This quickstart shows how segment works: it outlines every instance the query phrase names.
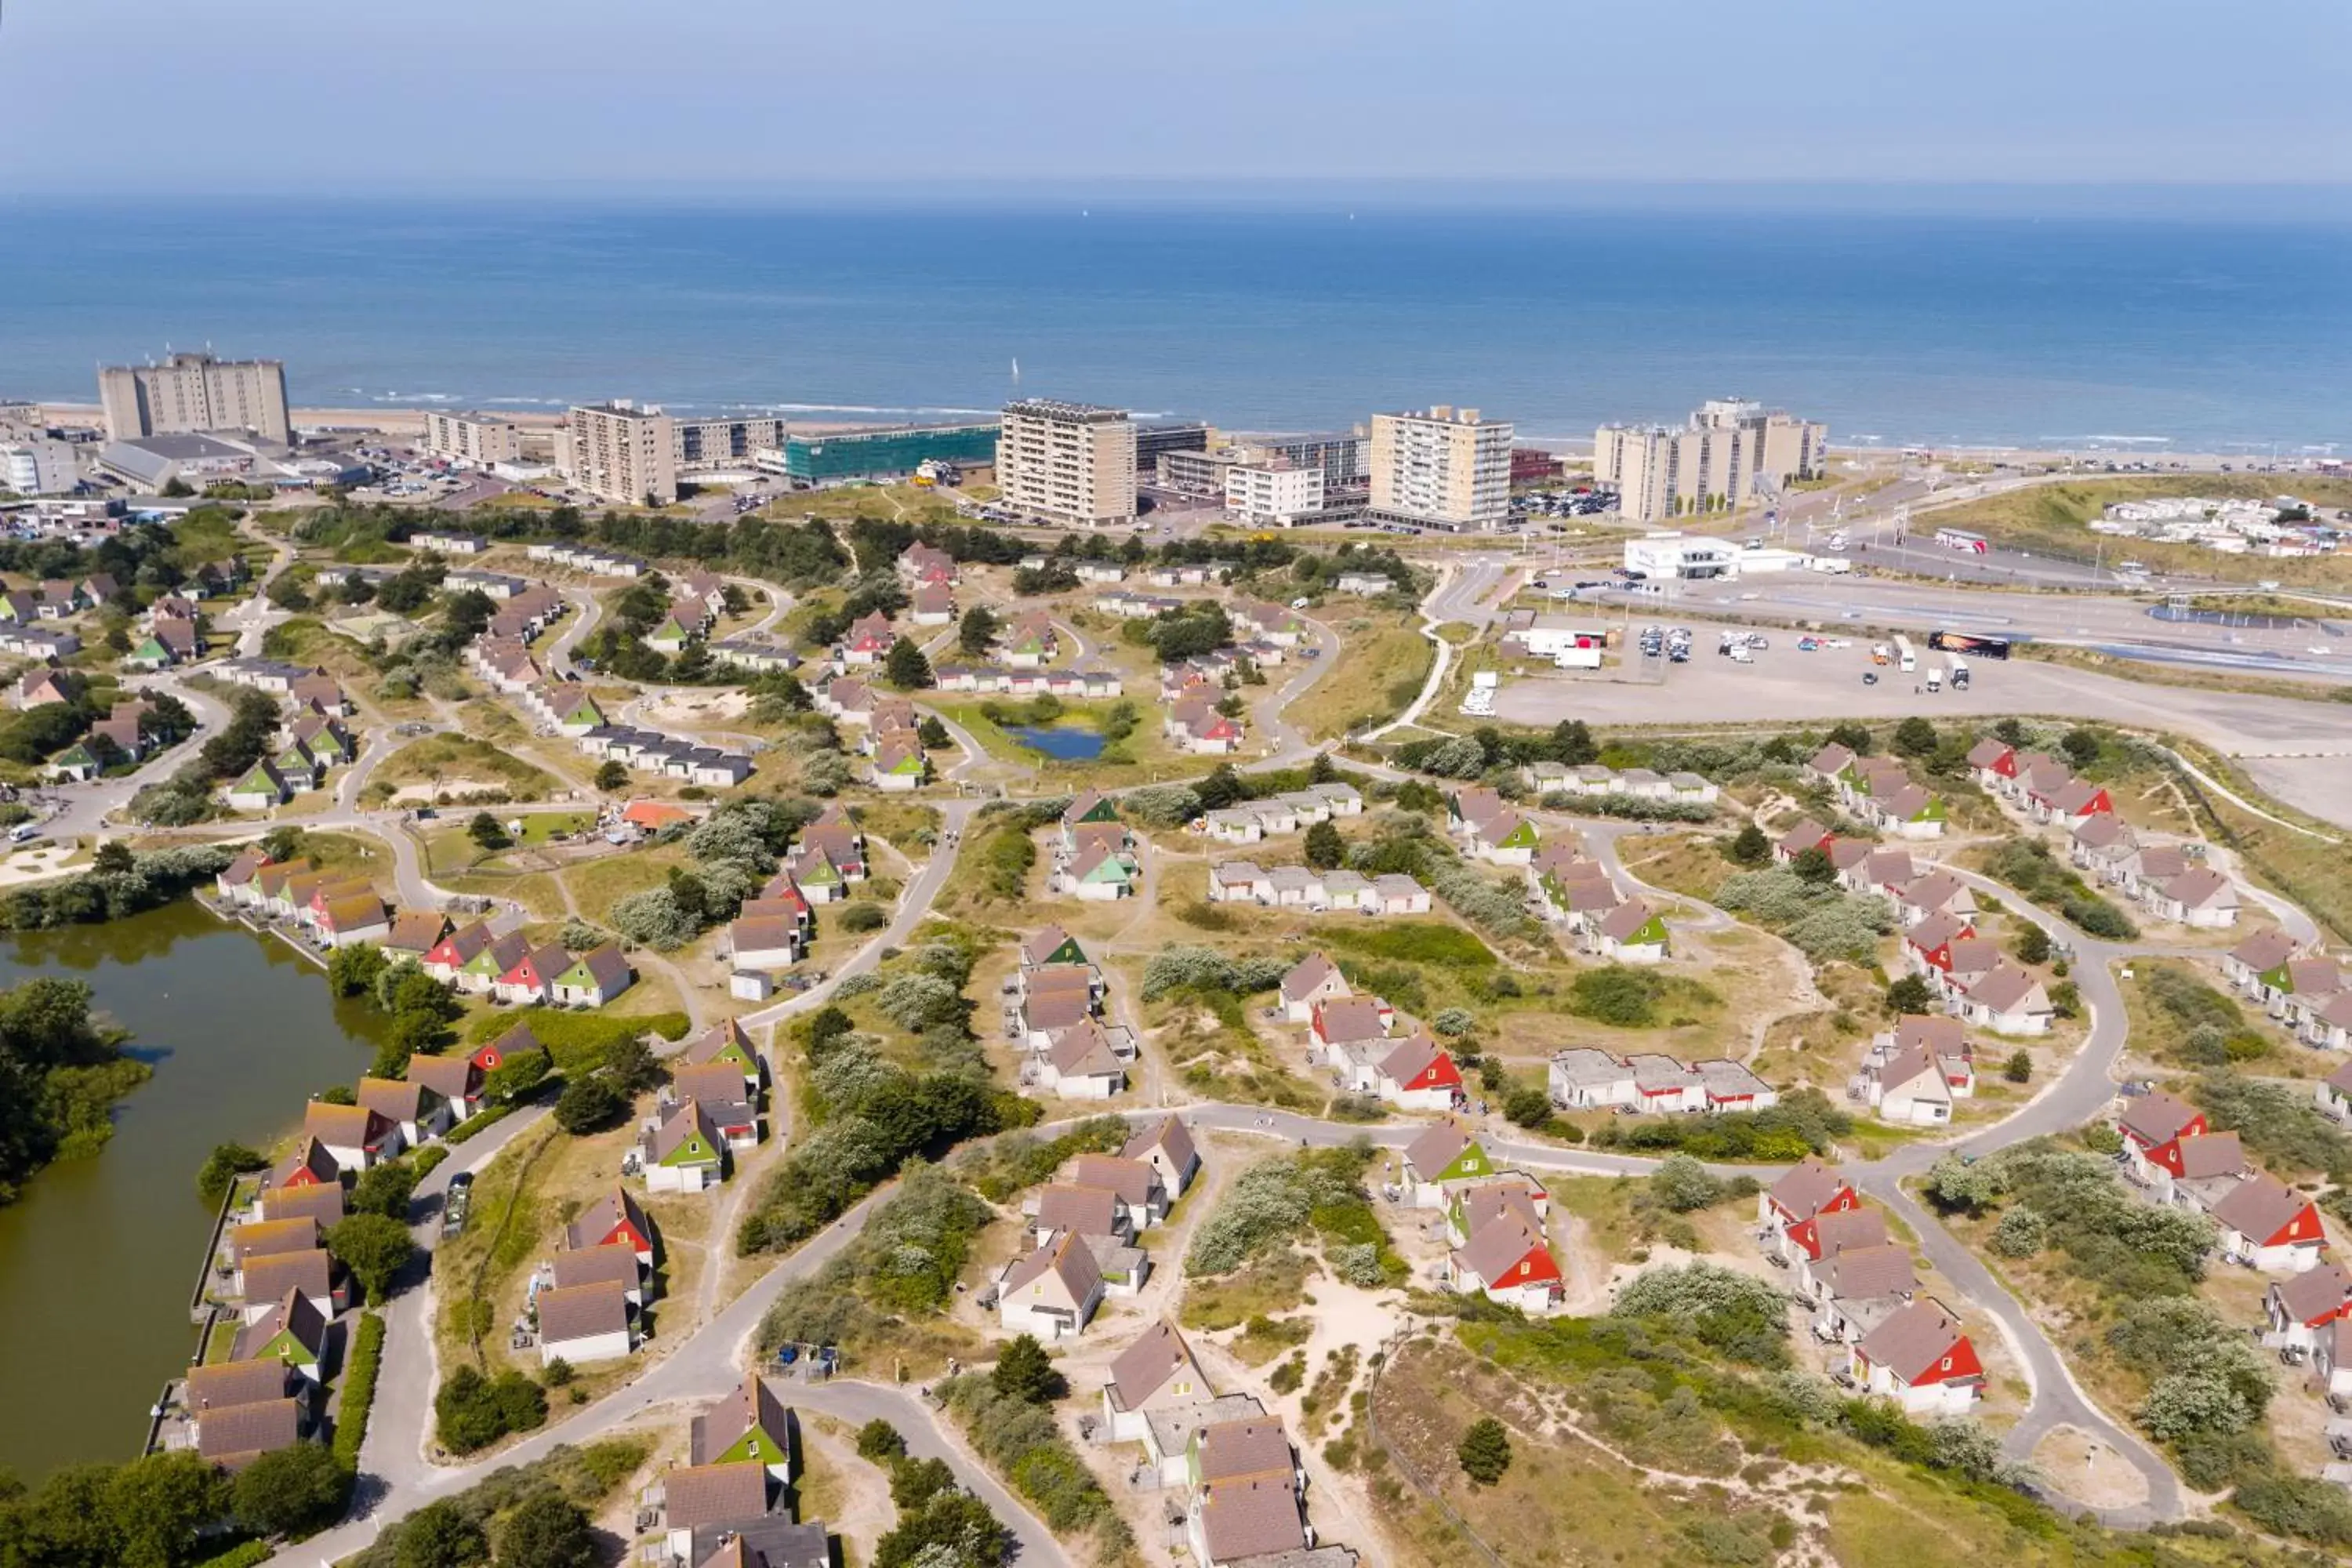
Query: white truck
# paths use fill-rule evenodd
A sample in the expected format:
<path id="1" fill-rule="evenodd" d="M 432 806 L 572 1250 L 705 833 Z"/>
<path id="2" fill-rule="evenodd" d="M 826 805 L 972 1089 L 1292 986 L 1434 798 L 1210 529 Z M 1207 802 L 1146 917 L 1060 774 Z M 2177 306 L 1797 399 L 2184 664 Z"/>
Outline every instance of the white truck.
<path id="1" fill-rule="evenodd" d="M 1944 678 L 1943 667 L 1939 665 L 1930 665 L 1925 672 L 1925 684 L 1927 691 L 1931 694 L 1939 692 L 1942 688 Z"/>

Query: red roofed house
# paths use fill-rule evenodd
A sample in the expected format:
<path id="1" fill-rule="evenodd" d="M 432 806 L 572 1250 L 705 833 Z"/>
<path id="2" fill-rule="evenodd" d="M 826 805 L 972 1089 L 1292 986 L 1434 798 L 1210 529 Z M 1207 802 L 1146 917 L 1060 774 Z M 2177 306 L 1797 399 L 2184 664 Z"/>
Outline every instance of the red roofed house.
<path id="1" fill-rule="evenodd" d="M 572 965 L 570 954 L 559 944 L 549 944 L 526 954 L 497 978 L 493 990 L 497 999 L 507 1004 L 544 1003 L 551 999 L 555 980 Z"/>
<path id="2" fill-rule="evenodd" d="M 2133 1178 L 2145 1185 L 2159 1185 L 2158 1171 L 2175 1179 L 2184 1174 L 2181 1141 L 2204 1135 L 2210 1130 L 2205 1113 L 2165 1092 L 2157 1091 L 2129 1100 L 2117 1121 Z"/>
<path id="3" fill-rule="evenodd" d="M 1453 1110 L 1464 1099 L 1464 1080 L 1454 1059 L 1426 1033 L 1416 1033 L 1381 1060 L 1375 1075 L 1375 1088 L 1383 1100 L 1401 1109 L 1436 1111 Z"/>
<path id="4" fill-rule="evenodd" d="M 2268 1173 L 2257 1170 L 2234 1186 L 2210 1212 L 2221 1228 L 2220 1254 L 2223 1258 L 2265 1272 L 2305 1272 L 2319 1264 L 2326 1240 L 2316 1205 L 2305 1194 Z"/>
<path id="5" fill-rule="evenodd" d="M 1967 1414 L 1981 1395 L 1985 1378 L 1981 1363 L 1956 1315 L 1933 1299 L 1922 1299 L 1896 1310 L 1850 1349 L 1849 1371 L 1854 1381 L 1868 1393 L 1892 1396 L 1913 1416 Z"/>
<path id="6" fill-rule="evenodd" d="M 1541 1234 L 1528 1226 L 1521 1214 L 1507 1211 L 1491 1219 L 1471 1237 L 1467 1245 L 1452 1250 L 1446 1261 L 1446 1282 L 1457 1292 L 1482 1292 L 1490 1300 L 1536 1315 L 1557 1308 L 1565 1294 L 1561 1273 Z"/>
<path id="7" fill-rule="evenodd" d="M 1790 1226 L 1823 1213 L 1853 1209 L 1861 1205 L 1858 1194 L 1841 1174 L 1814 1156 L 1808 1156 L 1759 1195 L 1758 1225 L 1782 1237 Z"/>
<path id="8" fill-rule="evenodd" d="M 566 1228 L 563 1244 L 565 1250 L 579 1250 L 625 1242 L 633 1247 L 641 1264 L 650 1268 L 655 1255 L 654 1226 L 625 1189 L 618 1186 L 583 1211 Z"/>

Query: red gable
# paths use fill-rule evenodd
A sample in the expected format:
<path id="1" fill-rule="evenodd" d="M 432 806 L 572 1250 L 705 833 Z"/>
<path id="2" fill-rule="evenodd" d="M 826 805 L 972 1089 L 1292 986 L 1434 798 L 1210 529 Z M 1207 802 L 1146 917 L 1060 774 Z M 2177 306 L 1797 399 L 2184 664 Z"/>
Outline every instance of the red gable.
<path id="1" fill-rule="evenodd" d="M 499 978 L 500 984 L 542 987 L 549 982 L 538 973 L 534 961 L 535 955 L 527 955 Z"/>
<path id="2" fill-rule="evenodd" d="M 2306 1201 L 2287 1223 L 2269 1237 L 2259 1238 L 2258 1244 L 2266 1247 L 2289 1245 L 2300 1241 L 2324 1237 L 2324 1232 L 2315 1205 Z"/>
<path id="3" fill-rule="evenodd" d="M 453 931 L 432 947 L 425 956 L 424 963 L 428 965 L 437 965 L 459 969 L 465 961 L 460 958 L 456 943 L 457 932 Z"/>
<path id="4" fill-rule="evenodd" d="M 1978 934 L 1972 925 L 1964 925 L 1952 938 L 1933 947 L 1923 947 L 1915 942 L 1910 944 L 1925 963 L 1940 971 L 1949 973 L 1952 963 L 1952 945 L 1954 942 L 1977 939 Z"/>
<path id="5" fill-rule="evenodd" d="M 2018 754 L 2013 747 L 2004 747 L 2002 754 L 1992 765 L 1992 771 L 2001 776 L 2013 779 L 2018 776 Z"/>
<path id="6" fill-rule="evenodd" d="M 2082 807 L 2076 815 L 2085 816 L 2096 815 L 2112 815 L 2114 810 L 2109 793 L 2102 786 Z"/>
<path id="7" fill-rule="evenodd" d="M 1522 1258 L 1508 1267 L 1497 1279 L 1487 1282 L 1494 1289 L 1510 1289 L 1538 1283 L 1559 1283 L 1562 1278 L 1559 1268 L 1547 1247 L 1538 1240 Z"/>
<path id="8" fill-rule="evenodd" d="M 1954 1342 L 1948 1352 L 1928 1364 L 1912 1382 L 1912 1386 L 1918 1387 L 1967 1379 L 1981 1379 L 1984 1375 L 1980 1362 L 1968 1336 L 1960 1335 Z"/>
<path id="9" fill-rule="evenodd" d="M 588 1241 L 588 1247 L 625 1243 L 639 1253 L 651 1253 L 654 1246 L 650 1237 L 643 1234 L 624 1215 L 604 1234 Z"/>
<path id="10" fill-rule="evenodd" d="M 1458 1068 L 1449 1053 L 1440 1050 L 1432 1059 L 1429 1064 L 1401 1088 L 1405 1090 L 1426 1089 L 1461 1089 L 1464 1081 Z"/>

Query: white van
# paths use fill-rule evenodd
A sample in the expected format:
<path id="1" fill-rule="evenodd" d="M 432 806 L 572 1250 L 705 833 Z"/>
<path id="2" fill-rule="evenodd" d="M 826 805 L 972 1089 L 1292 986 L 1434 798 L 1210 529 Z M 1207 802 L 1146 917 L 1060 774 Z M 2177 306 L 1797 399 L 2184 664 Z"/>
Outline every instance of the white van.
<path id="1" fill-rule="evenodd" d="M 38 837 L 41 832 L 40 826 L 35 823 L 28 822 L 16 825 L 10 830 L 9 840 L 12 844 L 21 844 Z"/>
<path id="2" fill-rule="evenodd" d="M 1747 643 L 1741 642 L 1731 646 L 1728 650 L 1728 657 L 1735 662 L 1751 664 L 1755 662 L 1753 653 Z"/>
<path id="3" fill-rule="evenodd" d="M 1943 668 L 1939 665 L 1929 667 L 1926 672 L 1925 684 L 1927 691 L 1931 694 L 1939 692 L 1943 685 L 1944 674 Z"/>

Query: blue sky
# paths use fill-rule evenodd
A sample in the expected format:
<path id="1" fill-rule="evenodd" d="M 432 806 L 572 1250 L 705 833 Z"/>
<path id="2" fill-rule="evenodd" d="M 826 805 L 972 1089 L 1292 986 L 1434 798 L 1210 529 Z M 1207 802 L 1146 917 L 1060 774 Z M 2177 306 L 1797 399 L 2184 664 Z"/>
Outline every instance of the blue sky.
<path id="1" fill-rule="evenodd" d="M 1211 0 L 1139 5 L 1113 0 L 870 0 L 837 5 L 744 0 L 0 0 L 0 189 L 133 191 L 407 189 L 515 193 L 609 181 L 649 189 L 782 187 L 828 181 L 1456 180 L 2352 183 L 2352 100 L 2340 74 L 2352 51 L 2352 6 L 2342 0 L 1976 0 L 1965 5 L 1831 0 Z"/>

